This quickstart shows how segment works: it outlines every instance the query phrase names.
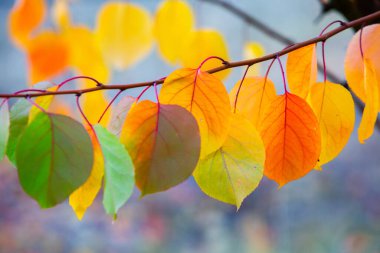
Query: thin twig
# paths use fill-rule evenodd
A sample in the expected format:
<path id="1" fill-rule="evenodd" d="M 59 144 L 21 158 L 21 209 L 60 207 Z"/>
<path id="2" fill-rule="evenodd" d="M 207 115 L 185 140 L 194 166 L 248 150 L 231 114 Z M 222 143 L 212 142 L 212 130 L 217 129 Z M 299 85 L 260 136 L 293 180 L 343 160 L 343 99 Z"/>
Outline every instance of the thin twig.
<path id="1" fill-rule="evenodd" d="M 347 23 L 345 26 L 341 26 L 332 30 L 329 32 L 322 35 L 290 46 L 280 51 L 257 58 L 247 60 L 232 62 L 227 62 L 218 67 L 208 70 L 208 73 L 215 73 L 224 70 L 232 68 L 251 65 L 269 60 L 274 59 L 278 56 L 282 56 L 305 46 L 316 43 L 325 41 L 339 33 L 350 28 L 359 26 L 363 23 L 365 23 L 375 19 L 380 18 L 380 11 L 376 12 L 358 19 Z M 144 82 L 128 84 L 102 85 L 91 88 L 71 90 L 59 91 L 48 91 L 37 93 L 13 94 L 0 94 L 0 98 L 30 97 L 35 97 L 51 95 L 63 95 L 74 94 L 78 95 L 86 93 L 91 92 L 102 90 L 123 90 L 141 87 L 152 86 L 155 82 L 156 85 L 164 83 L 165 78 L 161 78 L 156 80 Z"/>

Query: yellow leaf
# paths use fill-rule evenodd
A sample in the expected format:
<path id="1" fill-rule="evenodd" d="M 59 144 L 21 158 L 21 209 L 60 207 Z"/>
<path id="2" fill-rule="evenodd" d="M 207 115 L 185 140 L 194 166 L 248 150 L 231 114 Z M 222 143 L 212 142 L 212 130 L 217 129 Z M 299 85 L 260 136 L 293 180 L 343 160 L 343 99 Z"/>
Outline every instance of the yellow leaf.
<path id="1" fill-rule="evenodd" d="M 51 12 L 54 23 L 59 29 L 64 30 L 70 27 L 71 23 L 70 13 L 68 4 L 68 0 L 55 0 L 53 4 Z M 76 37 L 72 38 L 74 41 L 78 41 Z"/>
<path id="2" fill-rule="evenodd" d="M 204 193 L 215 199 L 234 205 L 239 209 L 242 202 L 250 193 L 256 189 L 263 176 L 263 169 L 265 158 L 265 148 L 260 136 L 252 124 L 246 119 L 234 113 L 231 127 L 226 140 L 218 150 L 210 154 L 203 159 L 199 161 L 198 165 L 193 175 L 197 183 Z"/>
<path id="3" fill-rule="evenodd" d="M 156 13 L 154 24 L 154 34 L 157 40 L 159 53 L 167 61 L 172 64 L 176 64 L 179 60 L 184 51 L 184 47 L 191 31 L 192 32 L 194 20 L 191 8 L 185 1 L 179 0 L 167 0 L 162 2 Z"/>
<path id="4" fill-rule="evenodd" d="M 379 108 L 379 85 L 374 66 L 369 59 L 364 59 L 364 89 L 366 100 L 365 106 L 360 124 L 358 130 L 358 135 L 360 143 L 364 144 L 364 141 L 371 137 L 373 133 L 374 127 L 377 119 Z"/>
<path id="5" fill-rule="evenodd" d="M 142 196 L 153 193 L 166 190 L 180 183 L 186 179 L 191 175 L 197 164 L 199 158 L 200 148 L 200 142 L 199 129 L 193 116 L 182 107 L 174 105 L 157 104 L 147 100 L 141 102 L 134 106 L 128 114 L 123 126 L 120 139 L 128 151 L 131 157 L 135 167 L 135 174 L 136 184 L 141 191 Z"/>
<path id="6" fill-rule="evenodd" d="M 44 18 L 46 11 L 46 5 L 45 0 L 16 0 L 14 5 L 9 15 L 9 28 L 10 36 L 13 42 L 20 47 L 25 48 L 30 40 L 30 36 L 33 30 L 41 24 Z"/>
<path id="7" fill-rule="evenodd" d="M 159 98 L 162 104 L 176 104 L 185 108 L 193 114 L 196 119 L 200 129 L 201 139 L 201 158 L 217 150 L 223 143 L 227 136 L 231 119 L 231 113 L 228 95 L 223 83 L 216 77 L 200 70 L 184 68 L 175 71 L 167 77 L 161 89 Z"/>
<path id="8" fill-rule="evenodd" d="M 321 133 L 321 152 L 317 166 L 321 166 L 331 161 L 340 153 L 347 143 L 354 128 L 355 120 L 355 113 L 354 102 L 350 93 L 341 85 L 329 82 L 324 83 L 317 83 L 312 86 L 309 95 L 309 102 L 318 120 Z"/>
<path id="9" fill-rule="evenodd" d="M 28 60 L 30 67 L 30 71 L 29 75 L 31 84 L 36 83 L 48 79 L 52 78 L 57 75 L 62 73 L 68 65 L 69 57 L 69 48 L 63 36 L 54 32 L 49 31 L 42 32 L 32 39 L 30 41 L 27 48 Z"/>
<path id="10" fill-rule="evenodd" d="M 102 180 L 104 173 L 104 161 L 102 151 L 99 143 L 97 139 L 96 135 L 92 129 L 88 130 L 88 131 L 92 140 L 94 152 L 94 164 L 90 175 L 86 182 L 80 187 L 71 194 L 69 198 L 69 202 L 71 206 L 76 214 L 78 219 L 81 221 L 86 211 L 92 204 L 98 193 L 100 189 L 102 184 Z"/>
<path id="11" fill-rule="evenodd" d="M 276 94 L 275 87 L 273 83 L 269 78 L 265 79 L 264 77 L 249 77 L 245 78 L 240 89 L 238 97 L 236 104 L 236 113 L 245 116 L 257 129 L 261 118 L 263 114 L 267 108 L 270 104 L 272 100 L 276 98 Z M 236 97 L 241 81 L 240 79 L 235 85 L 229 94 L 232 110 L 234 109 Z"/>
<path id="12" fill-rule="evenodd" d="M 183 67 L 190 68 L 196 68 L 200 65 L 202 61 L 211 56 L 217 56 L 227 61 L 229 58 L 226 44 L 222 35 L 217 31 L 209 29 L 202 29 L 193 32 L 190 34 L 181 58 L 181 62 Z M 211 59 L 203 65 L 202 70 L 206 71 L 216 67 L 222 66 L 222 62 L 217 59 Z M 213 74 L 219 78 L 223 79 L 227 77 L 230 72 L 230 69 L 224 71 Z"/>
<path id="13" fill-rule="evenodd" d="M 310 87 L 316 82 L 317 78 L 317 63 L 315 49 L 315 44 L 311 44 L 291 52 L 288 54 L 286 70 L 289 86 L 291 93 L 298 95 L 302 98 L 306 98 L 308 94 Z"/>
<path id="14" fill-rule="evenodd" d="M 109 103 L 103 91 L 97 91 L 99 92 L 94 92 L 86 93 L 83 97 L 83 110 L 89 121 L 93 124 L 97 123 L 99 119 Z M 110 110 L 108 110 L 100 123 L 103 126 L 107 126 L 109 122 L 110 116 Z"/>
<path id="15" fill-rule="evenodd" d="M 293 180 L 299 179 L 304 176 L 313 169 L 316 164 L 320 154 L 321 146 L 321 141 L 320 132 L 317 119 L 312 110 L 309 106 L 306 101 L 296 95 L 287 92 L 273 100 L 264 115 L 260 125 L 260 133 L 266 148 L 266 157 L 264 175 L 278 183 L 280 187 Z"/>
<path id="16" fill-rule="evenodd" d="M 149 53 L 152 47 L 153 38 L 152 23 L 149 13 L 141 7 L 130 3 L 116 2 L 110 1 L 103 5 L 98 14 L 96 28 L 95 32 L 102 52 L 105 57 L 107 62 L 117 69 L 121 70 L 129 67 L 141 60 Z"/>
<path id="17" fill-rule="evenodd" d="M 345 69 L 345 75 L 349 86 L 360 99 L 365 103 L 366 103 L 365 81 L 365 68 L 364 63 L 362 59 L 360 48 L 360 31 L 358 31 L 351 40 L 347 49 L 346 53 L 344 69 Z M 380 80 L 380 43 L 378 43 L 380 40 L 380 24 L 375 24 L 373 25 L 365 26 L 362 35 L 362 46 L 364 58 L 367 59 L 372 63 L 373 69 L 377 77 L 377 80 Z M 380 98 L 380 88 L 379 93 L 378 98 Z"/>
<path id="18" fill-rule="evenodd" d="M 49 108 L 51 103 L 52 103 L 54 96 L 40 96 L 42 97 L 38 97 L 35 99 L 35 103 L 39 105 L 42 108 L 46 110 Z M 40 108 L 38 108 L 35 106 L 33 106 L 30 111 L 29 116 L 29 123 L 33 120 L 38 113 L 41 112 Z M 49 88 L 48 87 L 47 91 L 51 91 L 53 92 L 58 90 L 58 86 L 54 86 Z"/>
<path id="19" fill-rule="evenodd" d="M 70 66 L 75 68 L 79 73 L 81 75 L 90 76 L 94 78 L 100 82 L 104 83 L 108 82 L 110 74 L 105 62 L 104 58 L 97 43 L 93 32 L 88 28 L 84 26 L 74 26 L 76 27 L 71 27 L 65 30 L 64 35 L 69 44 L 70 52 L 70 56 L 69 60 Z M 91 82 L 84 82 L 86 87 L 93 87 L 95 83 Z"/>
<path id="20" fill-rule="evenodd" d="M 245 44 L 244 49 L 244 58 L 247 59 L 251 59 L 258 58 L 264 56 L 265 52 L 264 48 L 263 47 L 260 43 L 254 42 L 249 42 Z M 260 75 L 260 63 L 257 63 L 250 67 L 247 73 L 247 77 L 256 76 Z"/>

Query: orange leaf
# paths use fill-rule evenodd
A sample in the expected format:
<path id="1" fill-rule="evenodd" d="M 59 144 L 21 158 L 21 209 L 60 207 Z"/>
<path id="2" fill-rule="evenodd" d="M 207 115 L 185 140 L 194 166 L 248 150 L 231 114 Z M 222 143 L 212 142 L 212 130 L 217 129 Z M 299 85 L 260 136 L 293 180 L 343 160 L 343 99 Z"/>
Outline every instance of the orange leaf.
<path id="1" fill-rule="evenodd" d="M 365 67 L 362 58 L 360 50 L 360 31 L 358 31 L 351 40 L 348 47 L 346 54 L 345 63 L 345 73 L 347 81 L 350 87 L 354 92 L 363 102 L 367 102 L 366 96 L 364 80 L 365 80 Z M 380 42 L 380 24 L 375 24 L 373 25 L 365 26 L 362 35 L 362 46 L 364 58 L 368 59 L 372 63 L 374 71 L 378 80 L 380 80 Z M 380 98 L 380 88 L 378 91 L 379 93 L 378 98 Z"/>
<path id="2" fill-rule="evenodd" d="M 10 36 L 14 43 L 19 46 L 23 48 L 27 46 L 31 32 L 38 26 L 41 24 L 44 18 L 46 10 L 46 5 L 45 0 L 17 0 L 14 5 L 9 15 L 9 28 Z"/>
<path id="3" fill-rule="evenodd" d="M 240 89 L 236 105 L 236 113 L 244 116 L 257 128 L 261 118 L 266 109 L 270 104 L 272 100 L 276 98 L 276 93 L 275 88 L 273 83 L 269 78 L 265 82 L 265 78 L 261 77 L 249 77 L 244 79 Z M 239 80 L 235 85 L 231 91 L 229 95 L 232 109 L 234 108 L 236 96 L 240 86 L 241 80 Z"/>
<path id="4" fill-rule="evenodd" d="M 317 63 L 315 49 L 315 44 L 311 44 L 291 52 L 288 54 L 286 70 L 289 84 L 290 91 L 294 94 L 298 95 L 302 98 L 306 98 L 310 88 L 317 80 Z"/>
<path id="5" fill-rule="evenodd" d="M 135 174 L 136 184 L 141 191 L 142 195 L 144 195 L 166 190 L 180 183 L 186 179 L 191 175 L 197 164 L 199 158 L 200 148 L 200 141 L 199 130 L 196 121 L 192 115 L 180 106 L 172 105 L 157 104 L 150 101 L 142 101 L 132 108 L 128 114 L 121 133 L 121 141 L 129 152 L 135 167 Z"/>
<path id="6" fill-rule="evenodd" d="M 264 115 L 260 125 L 260 132 L 266 148 L 266 157 L 264 175 L 278 183 L 280 187 L 291 181 L 302 177 L 312 170 L 317 163 L 321 148 L 321 138 L 317 119 L 309 105 L 302 98 L 287 92 L 273 100 Z"/>
<path id="7" fill-rule="evenodd" d="M 364 67 L 365 65 L 364 74 L 364 89 L 366 98 L 366 102 L 361 121 L 358 130 L 358 135 L 360 143 L 364 144 L 364 141 L 370 137 L 373 133 L 374 128 L 377 118 L 380 104 L 379 103 L 379 84 L 376 75 L 375 71 L 374 66 L 370 60 L 364 58 Z"/>
<path id="8" fill-rule="evenodd" d="M 197 120 L 199 126 L 201 137 L 201 158 L 217 150 L 222 145 L 226 138 L 229 130 L 231 115 L 229 100 L 227 92 L 222 82 L 217 78 L 209 73 L 186 68 L 188 69 L 180 69 L 175 71 L 166 78 L 160 92 L 160 102 L 167 104 L 176 104 L 182 106 L 192 113 Z"/>
<path id="9" fill-rule="evenodd" d="M 59 74 L 64 71 L 68 64 L 69 54 L 69 50 L 67 45 L 65 41 L 62 36 L 50 31 L 46 31 L 41 33 L 31 40 L 28 46 L 28 59 L 30 67 L 30 82 L 35 83 L 44 80 L 49 79 Z"/>

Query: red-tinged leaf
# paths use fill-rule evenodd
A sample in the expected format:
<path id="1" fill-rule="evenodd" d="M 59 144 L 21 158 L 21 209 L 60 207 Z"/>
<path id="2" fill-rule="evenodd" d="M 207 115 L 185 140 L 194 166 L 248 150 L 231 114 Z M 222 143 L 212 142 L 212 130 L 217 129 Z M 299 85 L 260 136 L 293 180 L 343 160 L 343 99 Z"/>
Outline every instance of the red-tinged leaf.
<path id="1" fill-rule="evenodd" d="M 185 108 L 193 114 L 197 121 L 199 126 L 201 137 L 201 158 L 217 150 L 223 143 L 227 136 L 231 119 L 231 111 L 227 92 L 222 82 L 217 78 L 209 73 L 194 69 L 180 69 L 175 71 L 166 78 L 164 83 L 160 92 L 160 102 L 167 104 L 176 104 Z"/>
<path id="2" fill-rule="evenodd" d="M 309 105 L 301 98 L 294 94 L 286 93 L 274 99 L 264 115 L 260 125 L 260 130 L 266 149 L 266 157 L 264 175 L 278 183 L 280 187 L 291 181 L 298 179 L 304 176 L 313 169 L 317 162 L 320 154 L 321 146 L 321 138 L 317 119 Z"/>
<path id="3" fill-rule="evenodd" d="M 108 127 L 109 131 L 115 135 L 119 136 L 126 117 L 130 109 L 135 105 L 136 99 L 136 98 L 130 96 L 126 96 L 121 99 L 117 105 L 112 108 L 112 110 L 111 119 Z"/>
<path id="4" fill-rule="evenodd" d="M 191 175 L 197 164 L 199 158 L 200 148 L 200 141 L 199 130 L 196 121 L 192 115 L 182 107 L 175 105 L 156 104 L 150 101 L 142 101 L 132 108 L 128 114 L 121 133 L 121 141 L 125 146 L 131 157 L 135 167 L 135 176 L 136 184 L 141 191 L 142 195 L 144 195 L 166 190 L 184 181 Z"/>
<path id="5" fill-rule="evenodd" d="M 365 87 L 365 68 L 363 58 L 361 54 L 360 45 L 360 31 L 358 31 L 351 40 L 347 49 L 346 53 L 344 69 L 345 69 L 345 75 L 349 86 L 354 92 L 363 102 L 367 102 Z M 380 80 L 380 42 L 380 24 L 373 24 L 375 25 L 364 26 L 362 33 L 362 49 L 364 56 L 364 58 L 368 60 L 372 63 L 374 71 L 378 80 Z M 379 93 L 378 98 L 380 98 L 380 88 L 378 91 Z"/>

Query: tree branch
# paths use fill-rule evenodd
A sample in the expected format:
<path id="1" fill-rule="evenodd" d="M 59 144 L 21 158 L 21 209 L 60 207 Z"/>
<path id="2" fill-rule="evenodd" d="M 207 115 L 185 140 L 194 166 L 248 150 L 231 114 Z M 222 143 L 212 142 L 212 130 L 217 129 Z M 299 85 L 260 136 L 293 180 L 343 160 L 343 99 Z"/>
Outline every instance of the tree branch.
<path id="1" fill-rule="evenodd" d="M 355 27 L 361 26 L 363 24 L 380 17 L 380 11 L 379 11 L 347 23 L 344 25 L 332 30 L 329 32 L 322 35 L 290 46 L 280 51 L 257 58 L 247 60 L 232 62 L 226 62 L 221 66 L 207 71 L 210 73 L 214 73 L 222 71 L 227 69 L 244 66 L 248 66 L 276 58 L 276 57 L 284 55 L 303 47 L 312 44 L 325 41 L 339 33 L 350 28 Z M 91 88 L 74 90 L 56 91 L 28 92 L 22 94 L 18 93 L 8 94 L 0 94 L 0 98 L 4 98 L 29 97 L 37 97 L 51 95 L 66 95 L 71 94 L 80 95 L 85 93 L 97 91 L 102 90 L 123 90 L 141 87 L 150 86 L 154 84 L 161 84 L 164 82 L 165 78 L 155 80 L 146 82 L 128 84 L 124 84 L 108 85 L 100 84 L 95 87 Z"/>

